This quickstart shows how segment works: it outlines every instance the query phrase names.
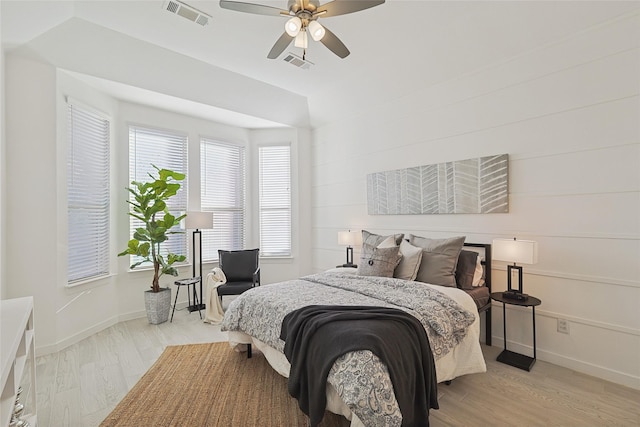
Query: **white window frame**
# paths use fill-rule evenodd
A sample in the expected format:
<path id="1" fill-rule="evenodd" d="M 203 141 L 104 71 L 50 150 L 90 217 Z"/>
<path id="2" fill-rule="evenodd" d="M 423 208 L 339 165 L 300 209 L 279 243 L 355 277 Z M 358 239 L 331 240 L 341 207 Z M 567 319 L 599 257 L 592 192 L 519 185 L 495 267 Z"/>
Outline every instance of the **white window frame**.
<path id="1" fill-rule="evenodd" d="M 260 249 L 261 257 L 269 258 L 292 257 L 292 170 L 291 157 L 292 149 L 289 143 L 280 144 L 263 144 L 258 146 L 258 189 Z"/>
<path id="2" fill-rule="evenodd" d="M 157 171 L 152 164 L 161 169 L 169 169 L 186 175 L 184 180 L 180 181 L 181 187 L 176 194 L 167 203 L 170 212 L 176 216 L 187 211 L 188 201 L 188 183 L 189 179 L 188 166 L 188 134 L 184 132 L 158 128 L 153 126 L 134 124 L 128 124 L 129 150 L 129 177 L 128 186 L 134 181 L 144 182 L 150 179 L 148 172 L 157 177 Z M 168 240 L 162 244 L 161 253 L 165 255 L 170 252 L 180 255 L 188 255 L 187 233 L 176 225 L 171 231 L 180 231 L 184 234 L 171 234 Z M 141 220 L 129 216 L 129 239 L 133 234 L 135 229 L 142 226 Z M 130 265 L 140 261 L 140 257 L 130 255 Z M 137 269 L 152 268 L 149 262 L 140 265 Z"/>
<path id="3" fill-rule="evenodd" d="M 205 212 L 213 212 L 213 230 L 202 230 L 202 254 L 203 262 L 218 261 L 218 250 L 239 250 L 245 248 L 248 220 L 246 194 L 246 147 L 240 144 L 236 144 L 205 136 L 200 136 L 201 210 Z"/>
<path id="4" fill-rule="evenodd" d="M 111 119 L 106 115 L 71 99 L 67 99 L 67 149 L 66 158 L 67 182 L 67 286 L 76 286 L 86 282 L 103 278 L 109 276 L 111 267 L 110 254 L 110 201 L 111 195 L 110 180 Z"/>

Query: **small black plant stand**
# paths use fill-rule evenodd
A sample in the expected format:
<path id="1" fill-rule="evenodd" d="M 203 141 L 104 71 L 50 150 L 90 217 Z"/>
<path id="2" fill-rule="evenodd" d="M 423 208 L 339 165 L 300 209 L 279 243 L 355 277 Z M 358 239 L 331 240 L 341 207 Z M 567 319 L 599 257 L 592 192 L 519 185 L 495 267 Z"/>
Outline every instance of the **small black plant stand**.
<path id="1" fill-rule="evenodd" d="M 172 322 L 173 317 L 176 307 L 179 291 L 181 286 L 193 286 L 192 290 L 193 294 L 193 305 L 191 302 L 191 294 L 189 294 L 189 290 L 187 287 L 188 299 L 189 304 L 187 308 L 189 312 L 198 311 L 201 319 L 202 319 L 201 310 L 202 306 L 203 305 L 199 303 L 198 296 L 196 289 L 196 284 L 200 283 L 200 277 L 193 277 L 193 278 L 178 280 L 173 283 L 178 286 L 171 316 L 170 322 Z"/>

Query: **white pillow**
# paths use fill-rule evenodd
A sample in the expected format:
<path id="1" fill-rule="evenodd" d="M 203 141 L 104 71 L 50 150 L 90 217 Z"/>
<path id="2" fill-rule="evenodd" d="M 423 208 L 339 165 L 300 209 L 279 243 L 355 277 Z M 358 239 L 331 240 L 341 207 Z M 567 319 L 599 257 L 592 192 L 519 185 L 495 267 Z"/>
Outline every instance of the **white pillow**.
<path id="1" fill-rule="evenodd" d="M 472 286 L 475 287 L 479 287 L 484 285 L 483 274 L 484 269 L 482 265 L 482 261 L 480 256 L 477 257 L 476 265 L 473 278 L 472 281 Z"/>
<path id="2" fill-rule="evenodd" d="M 387 236 L 383 241 L 379 243 L 376 247 L 381 248 L 389 248 L 399 246 L 395 243 L 395 239 L 394 236 Z"/>
<path id="3" fill-rule="evenodd" d="M 402 240 L 400 247 L 400 252 L 402 256 L 400 262 L 394 271 L 394 277 L 406 280 L 415 280 L 421 263 L 423 251 L 422 248 L 414 246 L 405 240 Z"/>

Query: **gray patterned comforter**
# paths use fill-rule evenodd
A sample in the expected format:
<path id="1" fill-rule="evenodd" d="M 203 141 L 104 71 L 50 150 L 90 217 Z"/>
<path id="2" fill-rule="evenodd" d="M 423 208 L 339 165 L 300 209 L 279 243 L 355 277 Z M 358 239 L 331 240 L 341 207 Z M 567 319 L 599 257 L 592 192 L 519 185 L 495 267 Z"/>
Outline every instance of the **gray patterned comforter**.
<path id="1" fill-rule="evenodd" d="M 360 276 L 349 274 L 331 272 L 312 275 L 285 282 L 257 287 L 246 292 L 232 302 L 225 314 L 222 326 L 222 331 L 241 331 L 258 339 L 282 352 L 285 344 L 279 337 L 282 320 L 287 313 L 302 307 L 315 304 L 332 305 L 367 305 L 397 308 L 406 311 L 421 321 L 426 330 L 435 359 L 443 357 L 466 336 L 468 327 L 475 321 L 475 315 L 465 310 L 449 297 L 436 290 L 416 282 L 390 278 Z M 327 380 L 336 390 L 341 398 L 366 426 L 400 426 L 402 421 L 386 366 L 369 351 L 355 351 L 338 358 L 330 372 Z"/>

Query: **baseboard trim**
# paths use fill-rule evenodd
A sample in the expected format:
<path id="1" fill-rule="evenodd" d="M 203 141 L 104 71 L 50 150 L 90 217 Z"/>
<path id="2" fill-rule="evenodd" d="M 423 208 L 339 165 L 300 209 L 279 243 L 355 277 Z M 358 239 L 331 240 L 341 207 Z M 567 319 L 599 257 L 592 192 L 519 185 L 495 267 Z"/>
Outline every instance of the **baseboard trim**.
<path id="1" fill-rule="evenodd" d="M 635 329 L 624 326 L 607 323 L 561 313 L 553 312 L 538 308 L 536 311 L 536 316 L 551 318 L 555 320 L 560 319 L 566 319 L 572 323 L 576 323 L 591 327 L 622 333 L 638 337 L 640 337 L 640 329 Z M 530 307 L 525 307 L 513 305 L 507 305 L 506 309 L 508 310 L 524 312 L 530 312 Z M 496 310 L 502 310 L 502 304 L 494 301 L 491 306 Z"/>
<path id="2" fill-rule="evenodd" d="M 39 346 L 36 345 L 35 350 L 36 357 L 58 352 L 62 350 L 110 327 L 121 322 L 146 317 L 146 313 L 145 310 L 141 310 L 110 317 L 90 327 L 71 336 L 59 341 L 54 344 Z M 186 308 L 189 302 L 177 303 L 177 309 Z"/>
<path id="3" fill-rule="evenodd" d="M 36 344 L 35 351 L 36 357 L 61 351 L 67 347 L 77 343 L 84 339 L 89 337 L 101 331 L 118 323 L 118 316 L 113 316 L 71 336 L 59 341 L 54 344 L 42 346 L 37 346 Z"/>
<path id="4" fill-rule="evenodd" d="M 586 362 L 541 349 L 538 347 L 536 352 L 537 359 L 543 361 L 575 371 L 628 387 L 638 390 L 640 390 L 640 377 L 629 374 Z M 525 345 L 507 340 L 508 348 L 513 351 L 531 356 L 533 352 L 532 346 Z M 492 345 L 496 347 L 504 348 L 504 342 L 502 336 L 493 336 Z"/>

